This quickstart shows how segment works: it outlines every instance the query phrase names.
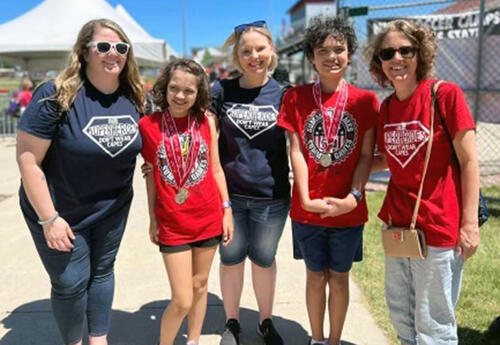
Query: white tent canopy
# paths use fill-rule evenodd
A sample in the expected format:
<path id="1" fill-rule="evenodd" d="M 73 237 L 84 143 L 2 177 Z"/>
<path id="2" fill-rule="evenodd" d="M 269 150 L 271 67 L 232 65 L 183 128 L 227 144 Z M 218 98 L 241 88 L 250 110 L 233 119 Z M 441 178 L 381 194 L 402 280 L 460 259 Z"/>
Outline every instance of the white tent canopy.
<path id="1" fill-rule="evenodd" d="M 139 30 L 152 39 L 154 38 L 148 34 L 140 25 L 140 24 L 135 21 L 135 20 L 121 4 L 118 4 L 115 9 L 124 19 L 126 19 Z M 180 57 L 180 54 L 173 49 L 167 42 L 166 45 L 166 50 L 167 54 L 166 55 L 168 59 L 171 56 L 176 57 Z"/>
<path id="2" fill-rule="evenodd" d="M 132 42 L 135 55 L 141 66 L 159 66 L 165 62 L 168 56 L 167 45 L 164 40 L 154 38 L 145 31 L 130 15 L 121 5 L 116 10 L 104 0 L 46 0 L 40 4 L 19 17 L 0 25 L 0 57 L 20 64 L 31 72 L 54 70 L 58 70 L 62 68 L 82 26 L 91 19 L 108 18 L 118 23 L 123 29 Z"/>

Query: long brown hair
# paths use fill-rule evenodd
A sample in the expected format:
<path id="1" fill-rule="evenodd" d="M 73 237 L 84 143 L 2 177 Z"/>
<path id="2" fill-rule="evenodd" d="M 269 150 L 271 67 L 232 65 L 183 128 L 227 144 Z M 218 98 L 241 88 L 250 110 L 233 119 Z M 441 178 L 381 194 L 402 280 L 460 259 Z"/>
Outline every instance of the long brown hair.
<path id="1" fill-rule="evenodd" d="M 65 113 L 69 110 L 75 99 L 77 92 L 82 86 L 85 79 L 86 62 L 83 55 L 89 50 L 86 46 L 93 38 L 95 32 L 98 27 L 111 29 L 117 33 L 123 42 L 128 43 L 130 47 L 125 65 L 119 76 L 120 86 L 125 96 L 129 98 L 133 103 L 136 109 L 140 114 L 144 114 L 146 97 L 142 80 L 139 73 L 138 65 L 134 56 L 133 48 L 131 42 L 122 29 L 117 23 L 108 19 L 96 19 L 88 22 L 81 28 L 77 39 L 69 56 L 67 65 L 55 80 L 56 91 L 54 98 L 59 105 L 61 113 Z"/>
<path id="2" fill-rule="evenodd" d="M 152 90 L 153 97 L 155 104 L 159 106 L 163 111 L 167 109 L 169 105 L 166 97 L 168 86 L 174 71 L 179 70 L 189 73 L 195 76 L 198 80 L 196 100 L 191 109 L 191 114 L 194 116 L 204 116 L 205 111 L 208 109 L 210 102 L 210 92 L 208 78 L 205 71 L 201 65 L 193 60 L 182 58 L 169 62 L 155 83 Z"/>

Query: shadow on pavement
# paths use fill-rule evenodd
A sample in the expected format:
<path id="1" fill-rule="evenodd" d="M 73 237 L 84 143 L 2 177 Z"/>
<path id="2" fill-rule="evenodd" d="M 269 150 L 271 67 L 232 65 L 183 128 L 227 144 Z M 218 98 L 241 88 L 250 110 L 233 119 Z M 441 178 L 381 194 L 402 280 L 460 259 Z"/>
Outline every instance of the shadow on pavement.
<path id="1" fill-rule="evenodd" d="M 3 327 L 8 331 L 0 341 L 0 345 L 52 345 L 61 343 L 59 333 L 51 311 L 51 305 L 49 299 L 44 299 L 27 303 L 18 307 L 2 320 Z M 161 300 L 144 304 L 139 310 L 132 312 L 113 309 L 112 314 L 112 322 L 109 338 L 110 345 L 154 345 L 159 337 L 160 321 L 164 309 L 168 304 L 169 300 Z M 224 329 L 225 317 L 221 299 L 216 295 L 209 293 L 207 313 L 201 335 L 221 335 Z M 277 316 L 273 317 L 276 328 L 281 332 L 285 345 L 307 345 L 308 336 L 307 332 L 298 322 Z M 264 345 L 262 339 L 256 332 L 258 320 L 258 312 L 247 308 L 240 308 L 240 318 L 242 326 L 242 332 L 241 341 L 242 345 Z M 177 345 L 185 344 L 185 336 L 187 329 L 186 322 L 184 322 L 175 343 Z M 348 342 L 343 342 L 343 345 L 355 345 Z"/>

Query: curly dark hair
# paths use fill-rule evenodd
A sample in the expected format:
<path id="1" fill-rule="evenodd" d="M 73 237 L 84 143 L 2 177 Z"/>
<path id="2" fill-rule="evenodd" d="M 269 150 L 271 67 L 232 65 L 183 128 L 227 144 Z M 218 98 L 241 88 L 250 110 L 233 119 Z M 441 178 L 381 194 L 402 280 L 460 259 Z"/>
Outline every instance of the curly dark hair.
<path id="1" fill-rule="evenodd" d="M 349 60 L 355 52 L 358 46 L 357 40 L 354 29 L 345 19 L 338 17 L 326 17 L 319 15 L 320 16 L 313 17 L 310 22 L 310 26 L 305 30 L 304 43 L 304 52 L 307 58 L 311 61 L 314 57 L 314 49 L 320 47 L 326 39 L 330 36 L 340 42 L 346 42 L 348 51 Z"/>
<path id="2" fill-rule="evenodd" d="M 157 105 L 164 111 L 169 107 L 166 96 L 168 85 L 174 71 L 179 70 L 187 72 L 194 75 L 198 80 L 196 101 L 191 109 L 191 114 L 194 116 L 204 116 L 204 113 L 208 108 L 210 104 L 210 92 L 208 78 L 204 68 L 198 63 L 193 60 L 184 58 L 180 58 L 168 63 L 155 83 L 152 89 L 153 101 Z"/>
<path id="3" fill-rule="evenodd" d="M 418 49 L 417 56 L 417 62 L 416 77 L 418 81 L 430 78 L 435 74 L 434 65 L 437 54 L 437 45 L 435 33 L 429 28 L 423 25 L 405 20 L 395 20 L 390 22 L 376 35 L 370 40 L 369 44 L 365 47 L 364 52 L 365 57 L 369 62 L 369 70 L 373 78 L 380 86 L 385 87 L 390 83 L 382 68 L 382 63 L 378 55 L 380 51 L 386 35 L 392 31 L 398 31 L 403 33 L 413 44 Z"/>

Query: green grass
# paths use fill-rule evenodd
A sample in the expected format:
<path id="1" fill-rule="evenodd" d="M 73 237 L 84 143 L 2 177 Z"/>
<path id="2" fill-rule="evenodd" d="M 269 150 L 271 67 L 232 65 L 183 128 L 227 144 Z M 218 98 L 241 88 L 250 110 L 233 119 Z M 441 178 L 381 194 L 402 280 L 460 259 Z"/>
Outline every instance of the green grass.
<path id="1" fill-rule="evenodd" d="M 487 223 L 481 229 L 481 244 L 477 253 L 466 263 L 462 288 L 456 311 L 460 342 L 469 345 L 477 344 L 496 345 L 500 344 L 499 337 L 486 333 L 490 324 L 500 313 L 500 202 L 489 202 L 489 208 L 492 215 Z M 374 192 L 367 195 L 370 214 L 370 221 L 366 226 L 364 233 L 364 258 L 362 263 L 354 265 L 353 271 L 353 277 L 367 299 L 374 318 L 393 344 L 398 343 L 395 333 L 389 320 L 384 294 L 384 255 L 380 240 L 380 232 L 381 222 L 376 216 L 383 200 L 384 192 Z M 485 187 L 482 192 L 487 196 L 500 196 L 500 186 Z"/>
<path id="2" fill-rule="evenodd" d="M 0 89 L 6 89 L 10 90 L 17 89 L 20 87 L 20 79 L 6 78 L 0 78 Z"/>

